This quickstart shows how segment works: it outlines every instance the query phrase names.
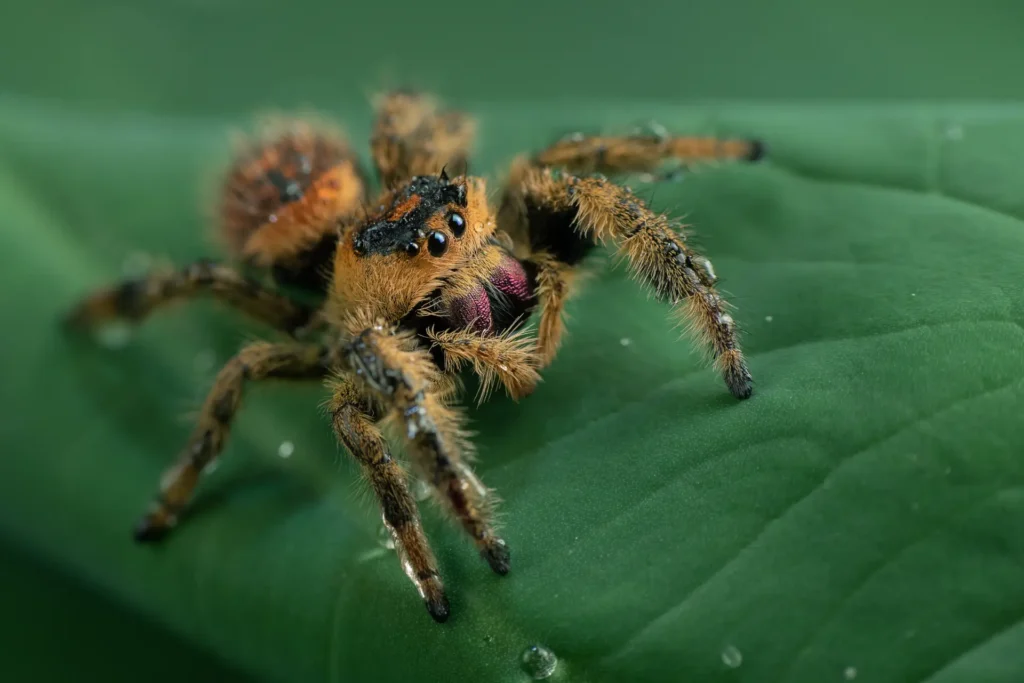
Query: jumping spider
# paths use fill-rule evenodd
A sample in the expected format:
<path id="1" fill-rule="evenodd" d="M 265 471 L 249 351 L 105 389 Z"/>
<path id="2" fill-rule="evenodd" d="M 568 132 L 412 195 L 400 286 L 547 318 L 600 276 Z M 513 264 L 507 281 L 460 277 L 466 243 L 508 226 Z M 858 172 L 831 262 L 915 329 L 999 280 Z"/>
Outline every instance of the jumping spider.
<path id="1" fill-rule="evenodd" d="M 202 260 L 177 271 L 152 273 L 91 294 L 70 311 L 67 323 L 80 329 L 116 319 L 138 322 L 169 302 L 210 295 L 289 335 L 286 342 L 248 344 L 221 368 L 201 409 L 196 428 L 178 461 L 163 475 L 158 496 L 134 531 L 137 541 L 157 541 L 171 529 L 187 505 L 202 470 L 222 451 L 247 382 L 272 378 L 325 381 L 333 394 L 328 407 L 336 436 L 359 462 L 377 498 L 403 568 L 437 622 L 449 616 L 449 603 L 401 463 L 393 459 L 380 427 L 388 420 L 401 430 L 413 467 L 468 534 L 495 573 L 509 572 L 510 550 L 491 525 L 491 495 L 468 464 L 471 448 L 454 402 L 457 371 L 467 363 L 480 376 L 483 395 L 499 382 L 514 399 L 529 394 L 555 355 L 563 335 L 563 310 L 581 263 L 598 243 L 610 240 L 627 259 L 632 273 L 689 322 L 712 353 L 731 393 L 740 400 L 751 396 L 751 381 L 726 304 L 716 291 L 711 262 L 692 251 L 665 216 L 654 213 L 632 192 L 597 173 L 650 172 L 667 160 L 689 163 L 707 159 L 758 159 L 763 147 L 756 141 L 641 135 L 617 137 L 569 136 L 532 157 L 522 156 L 513 163 L 497 209 L 490 207 L 483 178 L 445 172 L 465 164 L 476 129 L 469 115 L 440 108 L 427 96 L 395 91 L 380 99 L 371 141 L 373 162 L 383 189 L 367 203 L 368 184 L 357 158 L 341 134 L 299 118 L 287 118 L 244 143 L 227 172 L 219 196 L 217 231 L 235 265 Z M 321 295 L 313 304 L 283 293 L 287 288 Z M 538 309 L 536 334 L 528 334 L 522 323 Z M 242 274 L 242 267 L 267 276 L 263 281 Z"/>

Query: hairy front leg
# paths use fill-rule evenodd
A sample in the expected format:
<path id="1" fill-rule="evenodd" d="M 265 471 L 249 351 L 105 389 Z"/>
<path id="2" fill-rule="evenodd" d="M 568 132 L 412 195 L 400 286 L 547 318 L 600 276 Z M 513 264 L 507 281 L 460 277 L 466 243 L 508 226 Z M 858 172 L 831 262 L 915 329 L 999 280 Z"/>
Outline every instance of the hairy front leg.
<path id="1" fill-rule="evenodd" d="M 436 560 L 423 531 L 415 501 L 409 491 L 406 474 L 400 464 L 391 456 L 386 442 L 369 415 L 373 409 L 362 392 L 349 379 L 341 379 L 334 386 L 330 409 L 334 429 L 338 438 L 359 463 L 381 506 L 383 522 L 393 538 L 402 568 L 417 589 L 430 615 L 438 622 L 444 622 L 449 616 L 449 605 L 439 573 Z"/>
<path id="2" fill-rule="evenodd" d="M 235 415 L 241 404 L 246 382 L 270 379 L 310 380 L 324 377 L 331 365 L 332 353 L 327 347 L 315 344 L 273 344 L 261 342 L 247 346 L 226 363 L 219 372 L 203 405 L 191 438 L 175 464 L 164 473 L 160 483 L 160 490 L 147 513 L 135 529 L 135 538 L 142 542 L 159 540 L 164 537 L 175 524 L 191 498 L 202 472 L 223 450 Z"/>
<path id="3" fill-rule="evenodd" d="M 524 233 L 532 249 L 544 253 L 569 266 L 575 265 L 584 253 L 600 241 L 612 241 L 626 258 L 635 277 L 653 289 L 658 297 L 672 305 L 674 314 L 688 322 L 698 338 L 710 351 L 731 393 L 741 400 L 752 395 L 752 378 L 740 347 L 736 325 L 729 312 L 729 305 L 714 288 L 717 278 L 709 260 L 692 249 L 664 215 L 654 213 L 632 192 L 601 177 L 581 177 L 520 164 L 516 166 L 499 215 L 499 224 L 513 234 Z"/>
<path id="4" fill-rule="evenodd" d="M 464 170 L 475 133 L 475 124 L 470 117 L 459 111 L 441 110 L 434 99 L 426 95 L 402 91 L 396 91 L 385 94 L 377 105 L 377 113 L 371 140 L 371 150 L 378 174 L 384 188 L 394 188 L 415 176 L 439 174 L 447 165 L 458 174 Z"/>
<path id="5" fill-rule="evenodd" d="M 391 331 L 380 325 L 372 325 L 355 335 L 343 351 L 346 365 L 362 382 L 365 389 L 389 411 L 389 418 L 399 425 L 410 448 L 414 465 L 425 481 L 432 485 L 437 497 L 473 540 L 482 556 L 496 573 L 505 574 L 509 571 L 510 554 L 506 543 L 496 532 L 492 523 L 493 496 L 465 461 L 471 449 L 460 414 L 447 405 L 438 390 L 440 379 L 428 352 L 416 346 L 413 336 Z"/>
<path id="6" fill-rule="evenodd" d="M 66 316 L 65 323 L 69 328 L 89 328 L 117 320 L 138 323 L 159 309 L 174 303 L 209 295 L 278 330 L 294 335 L 313 321 L 315 310 L 268 289 L 256 281 L 242 275 L 232 268 L 212 261 L 203 260 L 179 269 L 151 273 L 139 278 L 127 280 L 95 292 L 77 303 Z"/>

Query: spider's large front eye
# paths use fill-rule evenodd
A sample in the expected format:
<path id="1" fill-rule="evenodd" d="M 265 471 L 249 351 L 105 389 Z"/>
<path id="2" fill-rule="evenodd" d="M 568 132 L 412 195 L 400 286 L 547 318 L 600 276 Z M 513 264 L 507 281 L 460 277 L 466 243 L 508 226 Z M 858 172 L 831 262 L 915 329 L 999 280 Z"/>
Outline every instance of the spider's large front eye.
<path id="1" fill-rule="evenodd" d="M 466 226 L 465 221 L 462 215 L 456 212 L 452 212 L 448 218 L 448 225 L 452 232 L 455 238 L 459 238 L 464 234 Z"/>
<path id="2" fill-rule="evenodd" d="M 406 245 L 405 250 L 407 255 L 411 257 L 416 256 L 419 252 L 420 248 L 418 243 L 415 242 L 411 242 Z"/>
<path id="3" fill-rule="evenodd" d="M 439 257 L 444 254 L 448 246 L 447 238 L 443 233 L 435 231 L 430 234 L 427 241 L 428 250 L 431 255 L 435 257 Z"/>

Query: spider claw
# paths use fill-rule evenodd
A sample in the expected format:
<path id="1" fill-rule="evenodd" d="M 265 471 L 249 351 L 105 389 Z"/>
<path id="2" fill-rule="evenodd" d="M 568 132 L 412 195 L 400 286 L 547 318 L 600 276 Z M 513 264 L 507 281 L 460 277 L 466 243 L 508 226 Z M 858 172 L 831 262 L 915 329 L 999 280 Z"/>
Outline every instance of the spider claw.
<path id="1" fill-rule="evenodd" d="M 727 371 L 724 378 L 727 386 L 734 397 L 740 400 L 744 400 L 750 398 L 753 392 L 752 379 L 749 373 L 744 370 L 739 372 Z"/>
<path id="2" fill-rule="evenodd" d="M 136 542 L 143 543 L 151 543 L 158 542 L 167 536 L 170 530 L 170 526 L 157 520 L 151 515 L 146 515 L 135 527 L 133 531 L 133 537 Z"/>
<path id="3" fill-rule="evenodd" d="M 490 544 L 481 550 L 481 557 L 486 560 L 490 567 L 495 573 L 503 576 L 508 574 L 510 570 L 510 551 L 504 540 L 497 538 Z"/>
<path id="4" fill-rule="evenodd" d="M 442 623 L 446 622 L 450 614 L 450 607 L 449 602 L 445 594 L 443 592 L 425 600 L 425 605 L 431 617 L 438 623 Z"/>

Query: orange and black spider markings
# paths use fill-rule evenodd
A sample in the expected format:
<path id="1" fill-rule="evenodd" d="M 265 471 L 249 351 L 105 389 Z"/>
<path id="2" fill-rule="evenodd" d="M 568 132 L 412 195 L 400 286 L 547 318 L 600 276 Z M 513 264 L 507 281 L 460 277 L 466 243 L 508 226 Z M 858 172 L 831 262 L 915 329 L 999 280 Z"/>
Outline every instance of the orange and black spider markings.
<path id="1" fill-rule="evenodd" d="M 516 400 L 531 393 L 562 342 L 565 326 L 562 313 L 587 257 L 599 243 L 609 242 L 626 258 L 632 273 L 689 324 L 713 356 L 731 393 L 741 400 L 751 396 L 752 383 L 726 302 L 715 290 L 716 276 L 709 260 L 693 251 L 664 215 L 653 212 L 628 189 L 592 172 L 649 170 L 668 157 L 689 163 L 700 157 L 756 160 L 764 151 L 760 142 L 641 136 L 573 138 L 513 164 L 498 207 L 489 205 L 485 179 L 445 173 L 445 166 L 467 160 L 474 126 L 464 113 L 441 110 L 428 99 L 402 91 L 380 101 L 371 149 L 382 190 L 370 202 L 366 177 L 343 137 L 300 120 L 286 121 L 241 147 L 221 186 L 217 228 L 233 264 L 201 261 L 173 272 L 157 272 L 103 289 L 85 298 L 66 317 L 72 328 L 91 327 L 116 318 L 138 322 L 167 303 L 208 295 L 246 313 L 284 335 L 285 341 L 248 344 L 219 371 L 184 450 L 160 480 L 160 490 L 134 533 L 139 542 L 163 538 L 186 510 L 203 469 L 222 453 L 248 383 L 270 379 L 319 380 L 331 391 L 330 414 L 335 434 L 357 460 L 377 498 L 403 567 L 435 620 L 444 622 L 450 610 L 439 568 L 424 534 L 405 465 L 393 455 L 380 427 L 391 423 L 405 447 L 411 469 L 433 488 L 434 498 L 461 526 L 495 573 L 505 575 L 510 569 L 510 549 L 493 525 L 494 495 L 471 469 L 472 445 L 456 402 L 458 371 L 468 364 L 480 378 L 480 401 L 499 384 Z M 320 303 L 298 304 L 281 287 L 307 289 Z M 523 325 L 536 312 L 539 322 L 533 333 Z M 268 275 L 260 280 L 240 272 L 242 268 Z"/>

